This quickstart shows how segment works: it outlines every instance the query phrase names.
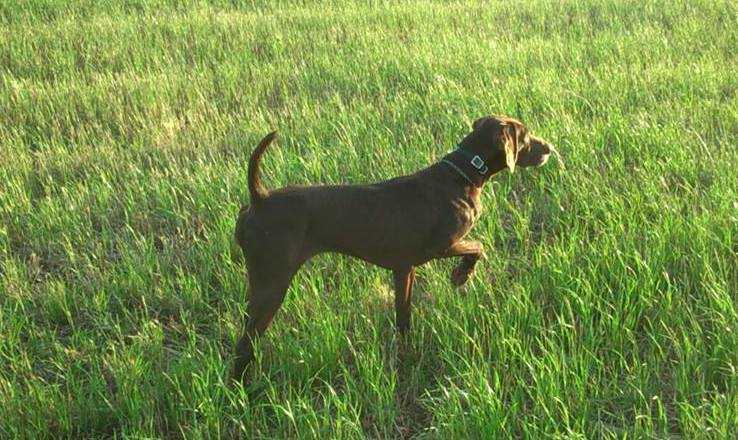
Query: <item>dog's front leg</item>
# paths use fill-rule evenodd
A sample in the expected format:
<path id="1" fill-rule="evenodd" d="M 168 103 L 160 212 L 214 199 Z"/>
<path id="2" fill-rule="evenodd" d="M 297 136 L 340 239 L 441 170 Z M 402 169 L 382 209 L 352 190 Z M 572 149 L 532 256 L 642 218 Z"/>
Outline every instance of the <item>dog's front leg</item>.
<path id="1" fill-rule="evenodd" d="M 439 257 L 443 258 L 461 256 L 462 260 L 451 273 L 451 282 L 457 287 L 466 283 L 473 272 L 475 264 L 484 255 L 483 248 L 480 242 L 476 241 L 466 241 L 462 240 L 454 244 L 444 251 L 444 253 Z"/>
<path id="2" fill-rule="evenodd" d="M 393 272 L 395 291 L 395 300 L 396 322 L 397 329 L 401 333 L 406 333 L 410 326 L 411 302 L 413 285 L 415 276 L 415 268 L 411 266 L 403 269 L 395 269 Z"/>

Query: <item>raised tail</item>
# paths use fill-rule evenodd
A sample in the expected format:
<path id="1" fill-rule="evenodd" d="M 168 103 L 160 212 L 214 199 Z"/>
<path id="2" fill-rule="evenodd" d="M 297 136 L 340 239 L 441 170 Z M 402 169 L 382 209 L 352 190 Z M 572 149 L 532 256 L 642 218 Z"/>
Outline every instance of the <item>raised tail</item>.
<path id="1" fill-rule="evenodd" d="M 268 196 L 268 192 L 262 185 L 259 175 L 261 158 L 263 154 L 268 146 L 276 136 L 278 132 L 274 131 L 264 137 L 251 155 L 248 167 L 248 186 L 252 205 L 255 205 Z"/>

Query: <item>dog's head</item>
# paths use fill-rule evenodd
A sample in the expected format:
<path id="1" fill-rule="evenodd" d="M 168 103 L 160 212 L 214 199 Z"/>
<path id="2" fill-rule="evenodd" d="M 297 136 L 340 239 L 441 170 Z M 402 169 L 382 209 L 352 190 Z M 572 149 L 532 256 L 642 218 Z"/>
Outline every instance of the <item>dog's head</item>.
<path id="1" fill-rule="evenodd" d="M 541 138 L 531 135 L 525 125 L 515 119 L 504 116 L 485 116 L 473 122 L 473 131 L 462 140 L 459 145 L 477 154 L 481 155 L 492 169 L 501 170 L 506 167 L 512 172 L 516 166 L 523 167 L 538 167 L 546 163 L 553 149 L 552 145 Z"/>

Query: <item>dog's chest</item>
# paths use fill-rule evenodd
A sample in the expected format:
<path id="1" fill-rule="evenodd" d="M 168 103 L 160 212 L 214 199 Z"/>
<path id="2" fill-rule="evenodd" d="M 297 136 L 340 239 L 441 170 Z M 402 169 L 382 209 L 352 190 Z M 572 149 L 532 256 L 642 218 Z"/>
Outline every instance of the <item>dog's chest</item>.
<path id="1" fill-rule="evenodd" d="M 471 186 L 466 188 L 461 192 L 452 197 L 452 203 L 456 211 L 459 218 L 464 224 L 469 223 L 473 223 L 479 217 L 481 210 L 480 191 L 477 187 Z"/>
<path id="2" fill-rule="evenodd" d="M 478 197 L 460 197 L 453 202 L 453 219 L 454 217 L 453 234 L 454 238 L 460 238 L 466 234 L 472 227 L 475 222 L 479 217 L 481 212 L 481 204 Z"/>
<path id="3" fill-rule="evenodd" d="M 480 216 L 481 212 L 481 206 L 479 201 L 471 201 L 467 206 L 462 215 L 463 220 L 464 224 L 467 228 L 471 228 L 476 221 Z"/>
<path id="4" fill-rule="evenodd" d="M 482 207 L 480 197 L 480 190 L 475 187 L 471 187 L 467 193 L 467 197 L 465 197 L 466 207 L 469 212 L 470 222 L 473 224 L 479 217 L 481 213 Z"/>

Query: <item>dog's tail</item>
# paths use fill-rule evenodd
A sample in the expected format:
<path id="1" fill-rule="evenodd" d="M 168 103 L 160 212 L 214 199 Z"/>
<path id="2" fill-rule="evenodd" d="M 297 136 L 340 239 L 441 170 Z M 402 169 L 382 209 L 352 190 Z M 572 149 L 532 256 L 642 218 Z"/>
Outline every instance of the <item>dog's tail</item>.
<path id="1" fill-rule="evenodd" d="M 255 205 L 268 196 L 268 192 L 262 185 L 259 175 L 261 158 L 263 154 L 268 146 L 276 136 L 278 132 L 274 131 L 264 137 L 251 155 L 248 167 L 248 186 L 252 205 Z"/>

